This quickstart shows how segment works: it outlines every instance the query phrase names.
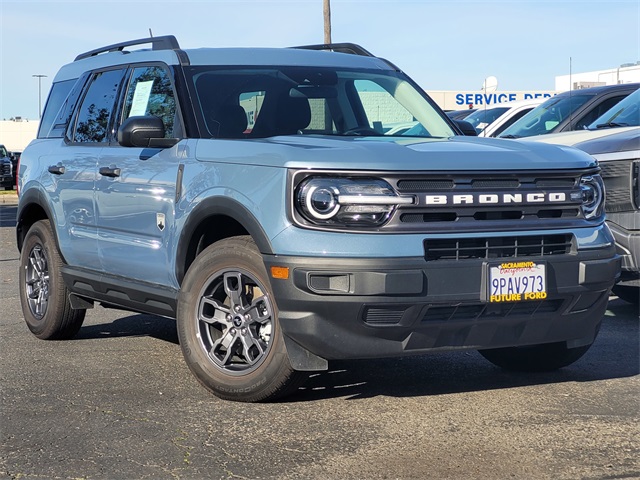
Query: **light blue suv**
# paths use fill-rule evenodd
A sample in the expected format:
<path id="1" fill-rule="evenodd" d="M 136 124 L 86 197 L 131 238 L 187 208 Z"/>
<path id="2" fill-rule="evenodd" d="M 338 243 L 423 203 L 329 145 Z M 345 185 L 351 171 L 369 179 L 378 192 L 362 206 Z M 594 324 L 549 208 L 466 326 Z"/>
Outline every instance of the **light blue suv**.
<path id="1" fill-rule="evenodd" d="M 432 351 L 475 349 L 498 366 L 518 370 L 549 370 L 566 366 L 580 358 L 594 341 L 621 263 L 604 219 L 604 190 L 596 162 L 583 152 L 569 148 L 468 137 L 399 68 L 352 43 L 289 48 L 181 49 L 172 35 L 123 42 L 82 54 L 56 74 L 37 137 L 24 152 L 20 163 L 17 241 L 21 254 L 20 285 L 23 311 L 29 329 L 41 339 L 70 338 L 80 330 L 86 311 L 95 304 L 176 318 L 180 342 L 186 361 L 198 380 L 220 398 L 243 401 L 267 401 L 294 391 L 311 371 L 327 369 L 329 360 L 421 354 Z M 404 122 L 418 122 L 410 135 L 386 135 L 389 127 Z M 128 47 L 147 44 L 152 48 L 128 51 Z"/>

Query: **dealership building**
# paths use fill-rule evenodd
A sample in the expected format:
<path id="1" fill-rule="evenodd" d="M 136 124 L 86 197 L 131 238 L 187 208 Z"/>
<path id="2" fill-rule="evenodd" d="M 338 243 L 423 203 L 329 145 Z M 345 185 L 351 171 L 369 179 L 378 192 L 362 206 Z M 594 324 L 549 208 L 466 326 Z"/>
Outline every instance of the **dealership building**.
<path id="1" fill-rule="evenodd" d="M 535 90 L 521 91 L 479 91 L 427 91 L 433 100 L 445 111 L 479 108 L 512 101 L 523 100 L 538 98 L 549 98 L 560 91 Z"/>

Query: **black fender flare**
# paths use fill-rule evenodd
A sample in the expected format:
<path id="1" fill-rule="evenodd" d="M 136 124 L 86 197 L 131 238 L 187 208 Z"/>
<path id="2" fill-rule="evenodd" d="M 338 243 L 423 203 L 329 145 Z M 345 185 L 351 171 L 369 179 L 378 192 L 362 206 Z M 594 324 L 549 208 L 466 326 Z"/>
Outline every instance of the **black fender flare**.
<path id="1" fill-rule="evenodd" d="M 191 240 L 198 226 L 208 217 L 218 215 L 230 217 L 239 223 L 251 236 L 262 254 L 273 254 L 273 249 L 267 235 L 255 216 L 243 205 L 236 200 L 228 197 L 216 196 L 204 199 L 190 212 L 179 237 L 176 252 L 176 278 L 181 284 L 186 272 L 185 264 Z"/>
<path id="2" fill-rule="evenodd" d="M 26 210 L 27 211 L 35 205 L 36 205 L 44 211 L 47 219 L 50 222 L 59 252 L 58 237 L 55 230 L 53 221 L 54 217 L 50 207 L 45 200 L 45 197 L 39 188 L 30 188 L 21 194 L 18 205 L 16 215 L 16 243 L 19 251 L 21 251 L 24 237 L 26 235 L 24 219 Z"/>

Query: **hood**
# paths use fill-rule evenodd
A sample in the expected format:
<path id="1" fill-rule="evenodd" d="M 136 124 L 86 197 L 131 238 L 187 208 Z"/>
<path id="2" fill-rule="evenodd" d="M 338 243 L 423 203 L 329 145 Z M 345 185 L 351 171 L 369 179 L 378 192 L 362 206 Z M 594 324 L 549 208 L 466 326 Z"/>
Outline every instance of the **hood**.
<path id="1" fill-rule="evenodd" d="M 573 146 L 579 143 L 604 137 L 618 133 L 635 129 L 636 127 L 617 127 L 615 128 L 610 128 L 594 130 L 580 130 L 570 131 L 552 134 L 538 135 L 521 139 L 518 141 L 542 142 L 546 143 Z"/>
<path id="2" fill-rule="evenodd" d="M 501 139 L 458 136 L 445 139 L 433 139 L 369 137 L 340 137 L 301 135 L 249 140 L 220 140 L 212 139 L 196 140 L 195 155 L 198 160 L 302 169 L 366 170 L 387 171 L 465 171 L 571 169 L 580 169 L 597 165 L 593 158 L 579 150 L 560 146 Z"/>
<path id="3" fill-rule="evenodd" d="M 618 132 L 605 136 L 578 143 L 574 146 L 592 155 L 633 151 L 640 151 L 640 127 L 631 127 L 633 128 L 616 129 Z"/>

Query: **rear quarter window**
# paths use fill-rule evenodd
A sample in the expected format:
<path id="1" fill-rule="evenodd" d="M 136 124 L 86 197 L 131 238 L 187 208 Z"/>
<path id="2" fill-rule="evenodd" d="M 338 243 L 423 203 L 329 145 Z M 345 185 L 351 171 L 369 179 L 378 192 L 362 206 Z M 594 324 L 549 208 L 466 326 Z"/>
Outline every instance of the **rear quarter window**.
<path id="1" fill-rule="evenodd" d="M 43 138 L 62 137 L 64 134 L 64 128 L 60 131 L 54 131 L 53 127 L 61 117 L 67 117 L 67 122 L 72 110 L 73 104 L 69 107 L 68 103 L 69 95 L 78 79 L 72 79 L 65 81 L 54 83 L 48 97 L 38 131 L 38 138 Z"/>

